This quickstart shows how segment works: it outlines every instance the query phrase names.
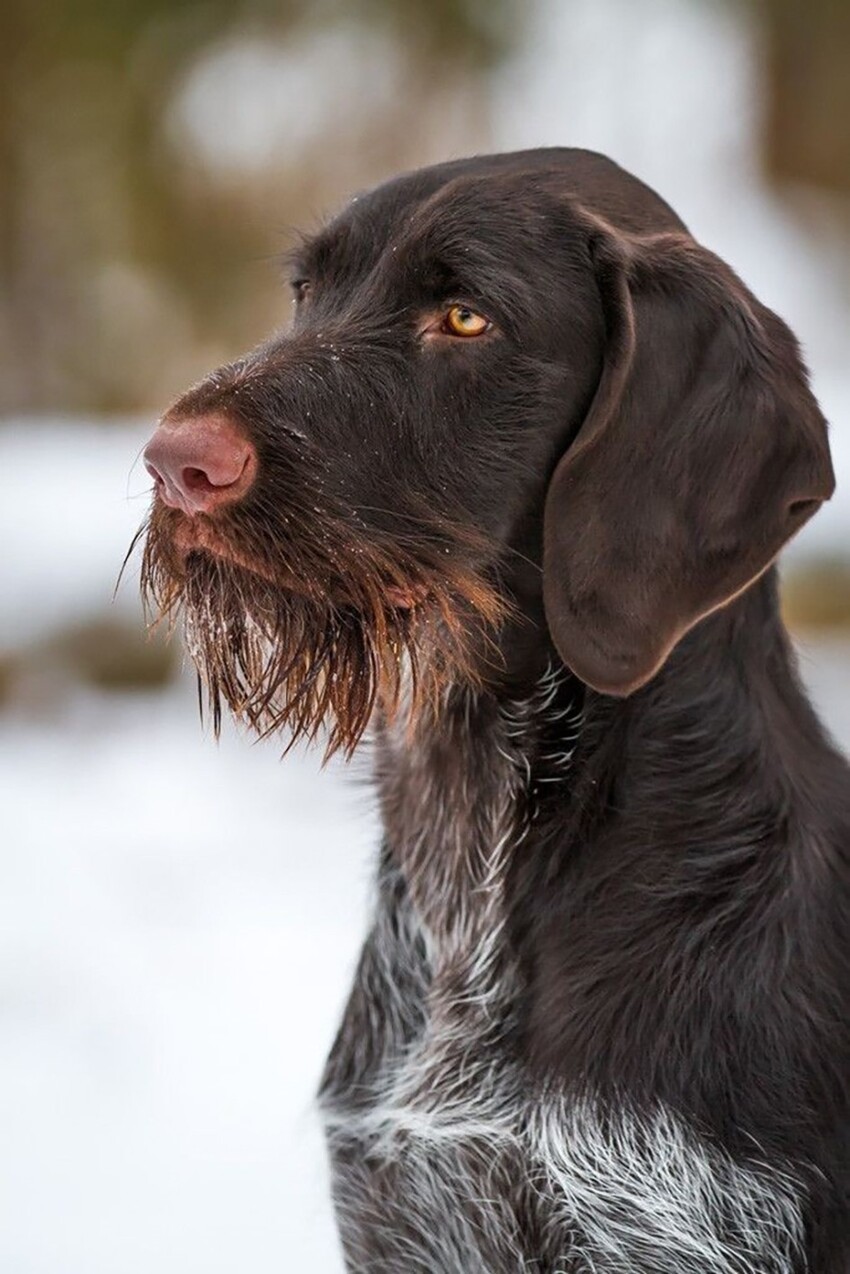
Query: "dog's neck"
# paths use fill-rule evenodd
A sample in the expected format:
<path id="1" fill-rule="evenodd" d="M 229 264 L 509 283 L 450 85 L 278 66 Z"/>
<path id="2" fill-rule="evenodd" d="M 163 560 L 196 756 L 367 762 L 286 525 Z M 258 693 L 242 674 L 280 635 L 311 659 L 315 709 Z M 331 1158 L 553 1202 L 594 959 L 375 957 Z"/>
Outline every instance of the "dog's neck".
<path id="1" fill-rule="evenodd" d="M 516 848 L 527 838 L 543 806 L 567 783 L 574 748 L 580 734 L 584 689 L 561 665 L 550 664 L 520 695 L 493 688 L 484 691 L 454 686 L 444 696 L 438 711 L 426 711 L 412 723 L 403 712 L 379 729 L 377 743 L 377 776 L 387 841 L 403 871 L 427 933 L 442 954 L 492 943 L 504 920 L 503 899 L 505 880 Z"/>
<path id="2" fill-rule="evenodd" d="M 542 635 L 535 649 L 525 638 L 517 659 L 506 659 L 507 674 L 482 691 L 452 688 L 437 710 L 411 725 L 403 716 L 378 732 L 378 780 L 387 839 L 411 883 L 422 893 L 421 908 L 446 910 L 462 896 L 471 904 L 493 870 L 494 845 L 510 852 L 531 833 L 543 836 L 550 821 L 558 826 L 561 844 L 587 842 L 594 837 L 585 810 L 598 822 L 625 808 L 656 839 L 668 822 L 680 837 L 679 813 L 686 804 L 697 824 L 708 819 L 714 835 L 734 841 L 768 808 L 780 809 L 789 785 L 799 783 L 805 756 L 827 745 L 796 678 L 793 653 L 780 618 L 773 571 L 728 607 L 706 619 L 686 636 L 656 679 L 623 701 L 586 690 L 565 668 Z M 790 729 L 776 730 L 777 713 L 783 715 Z M 806 733 L 795 750 L 793 730 Z"/>
<path id="3" fill-rule="evenodd" d="M 682 640 L 658 675 L 629 699 L 616 700 L 596 695 L 589 696 L 589 716 L 593 724 L 584 760 L 594 779 L 616 787 L 615 802 L 626 802 L 633 813 L 666 821 L 672 797 L 679 803 L 676 826 L 681 826 L 681 810 L 688 803 L 695 819 L 716 817 L 714 833 L 736 834 L 750 823 L 755 809 L 780 811 L 790 790 L 808 781 L 819 752 L 829 753 L 820 725 L 800 683 L 793 648 L 780 616 L 776 571 L 772 569 L 734 602 L 703 620 Z"/>

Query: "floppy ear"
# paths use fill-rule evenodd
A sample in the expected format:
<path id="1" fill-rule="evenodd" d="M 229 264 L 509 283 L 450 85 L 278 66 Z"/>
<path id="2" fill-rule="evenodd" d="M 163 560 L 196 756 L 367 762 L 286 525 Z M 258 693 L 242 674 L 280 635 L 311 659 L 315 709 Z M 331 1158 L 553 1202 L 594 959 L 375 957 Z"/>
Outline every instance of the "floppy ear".
<path id="1" fill-rule="evenodd" d="M 651 679 L 682 636 L 703 617 L 736 596 L 767 568 L 783 545 L 832 493 L 834 482 L 824 420 L 813 397 L 794 336 L 774 314 L 759 304 L 727 266 L 683 233 L 633 238 L 596 226 L 590 244 L 602 300 L 608 341 L 604 368 L 593 404 L 576 438 L 556 468 L 547 493 L 544 520 L 544 603 L 552 640 L 565 663 L 592 688 L 612 694 L 627 695 Z"/>

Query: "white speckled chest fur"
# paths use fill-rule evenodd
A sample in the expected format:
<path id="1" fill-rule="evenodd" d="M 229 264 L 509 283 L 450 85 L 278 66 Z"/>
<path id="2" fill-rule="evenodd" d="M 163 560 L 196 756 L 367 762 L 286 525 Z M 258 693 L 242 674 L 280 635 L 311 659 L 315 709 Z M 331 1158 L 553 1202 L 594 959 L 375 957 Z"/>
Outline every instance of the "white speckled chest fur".
<path id="1" fill-rule="evenodd" d="M 850 773 L 808 703 L 781 612 L 775 557 L 835 490 L 827 429 L 794 334 L 683 222 L 663 198 L 606 156 L 567 147 L 468 157 L 399 175 L 353 200 L 293 254 L 294 324 L 186 390 L 166 412 L 145 454 L 156 492 L 145 540 L 142 587 L 158 613 L 183 616 L 214 724 L 225 706 L 262 734 L 282 728 L 350 755 L 374 726 L 384 832 L 375 920 L 322 1088 L 341 1238 L 350 1271 L 509 1274 L 849 1274 L 850 1254 Z"/>
<path id="2" fill-rule="evenodd" d="M 792 1274 L 802 1240 L 800 1197 L 793 1172 L 735 1162 L 666 1109 L 603 1109 L 577 1076 L 575 1087 L 548 1088 L 530 1077 L 516 1048 L 515 1025 L 522 980 L 509 942 L 506 890 L 513 855 L 521 854 L 534 825 L 535 795 L 542 783 L 568 783 L 570 756 L 580 722 L 573 706 L 558 706 L 558 680 L 549 675 L 529 701 L 497 706 L 468 699 L 452 708 L 459 734 L 473 727 L 487 747 L 436 756 L 454 732 L 441 729 L 439 745 L 391 729 L 382 740 L 385 814 L 407 834 L 382 852 L 374 926 L 364 948 L 349 1006 L 322 1084 L 322 1107 L 333 1167 L 334 1193 L 348 1269 L 373 1274 L 394 1272 L 584 1274 Z M 544 754 L 544 727 L 554 726 L 560 748 Z M 449 818 L 449 809 L 463 809 L 463 820 Z"/>

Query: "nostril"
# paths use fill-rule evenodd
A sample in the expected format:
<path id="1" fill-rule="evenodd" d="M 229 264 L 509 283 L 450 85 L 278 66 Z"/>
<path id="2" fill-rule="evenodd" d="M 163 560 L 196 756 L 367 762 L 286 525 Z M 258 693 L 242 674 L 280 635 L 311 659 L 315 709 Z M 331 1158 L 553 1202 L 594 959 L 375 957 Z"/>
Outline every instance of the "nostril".
<path id="1" fill-rule="evenodd" d="M 205 513 L 241 498 L 253 483 L 257 469 L 256 451 L 236 425 L 225 417 L 214 416 L 209 418 L 165 419 L 158 429 L 145 452 L 145 466 L 156 484 L 156 497 L 164 503 L 190 514 Z"/>
<path id="2" fill-rule="evenodd" d="M 181 485 L 184 490 L 200 493 L 212 491 L 218 487 L 232 485 L 229 481 L 222 483 L 213 483 L 203 469 L 194 467 L 185 467 L 181 473 Z"/>

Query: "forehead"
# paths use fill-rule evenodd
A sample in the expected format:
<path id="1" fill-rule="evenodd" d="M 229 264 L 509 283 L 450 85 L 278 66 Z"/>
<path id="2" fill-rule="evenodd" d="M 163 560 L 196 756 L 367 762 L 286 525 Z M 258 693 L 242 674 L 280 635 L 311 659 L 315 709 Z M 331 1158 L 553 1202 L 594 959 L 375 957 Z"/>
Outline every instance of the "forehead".
<path id="1" fill-rule="evenodd" d="M 447 180 L 425 182 L 417 175 L 402 179 L 355 198 L 343 212 L 304 245 L 298 260 L 310 275 L 332 275 L 353 261 L 363 265 L 374 262 L 388 248 L 408 252 L 418 248 L 437 252 L 469 247 L 471 242 L 492 239 L 505 231 L 509 209 L 512 182 L 469 174 L 460 174 Z M 523 206 L 517 205 L 514 213 L 526 215 L 527 200 Z"/>
<path id="2" fill-rule="evenodd" d="M 340 216 L 305 245 L 295 267 L 302 276 L 329 286 L 327 298 L 366 291 L 397 303 L 400 295 L 406 304 L 434 300 L 450 294 L 481 299 L 498 309 L 505 304 L 518 313 L 524 300 L 555 252 L 566 268 L 579 237 L 569 229 L 570 206 L 552 190 L 545 178 L 527 179 L 512 171 L 483 171 L 452 166 L 405 176 L 353 200 Z"/>
<path id="3" fill-rule="evenodd" d="M 353 199 L 345 210 L 317 235 L 306 241 L 296 259 L 296 269 L 306 277 L 338 279 L 370 269 L 383 257 L 397 255 L 442 256 L 457 265 L 461 257 L 469 267 L 499 264 L 521 268 L 524 259 L 553 250 L 569 254 L 570 239 L 578 239 L 577 204 L 621 229 L 638 233 L 685 228 L 673 212 L 656 194 L 605 157 L 592 152 L 559 148 L 463 159 L 406 174 Z"/>

